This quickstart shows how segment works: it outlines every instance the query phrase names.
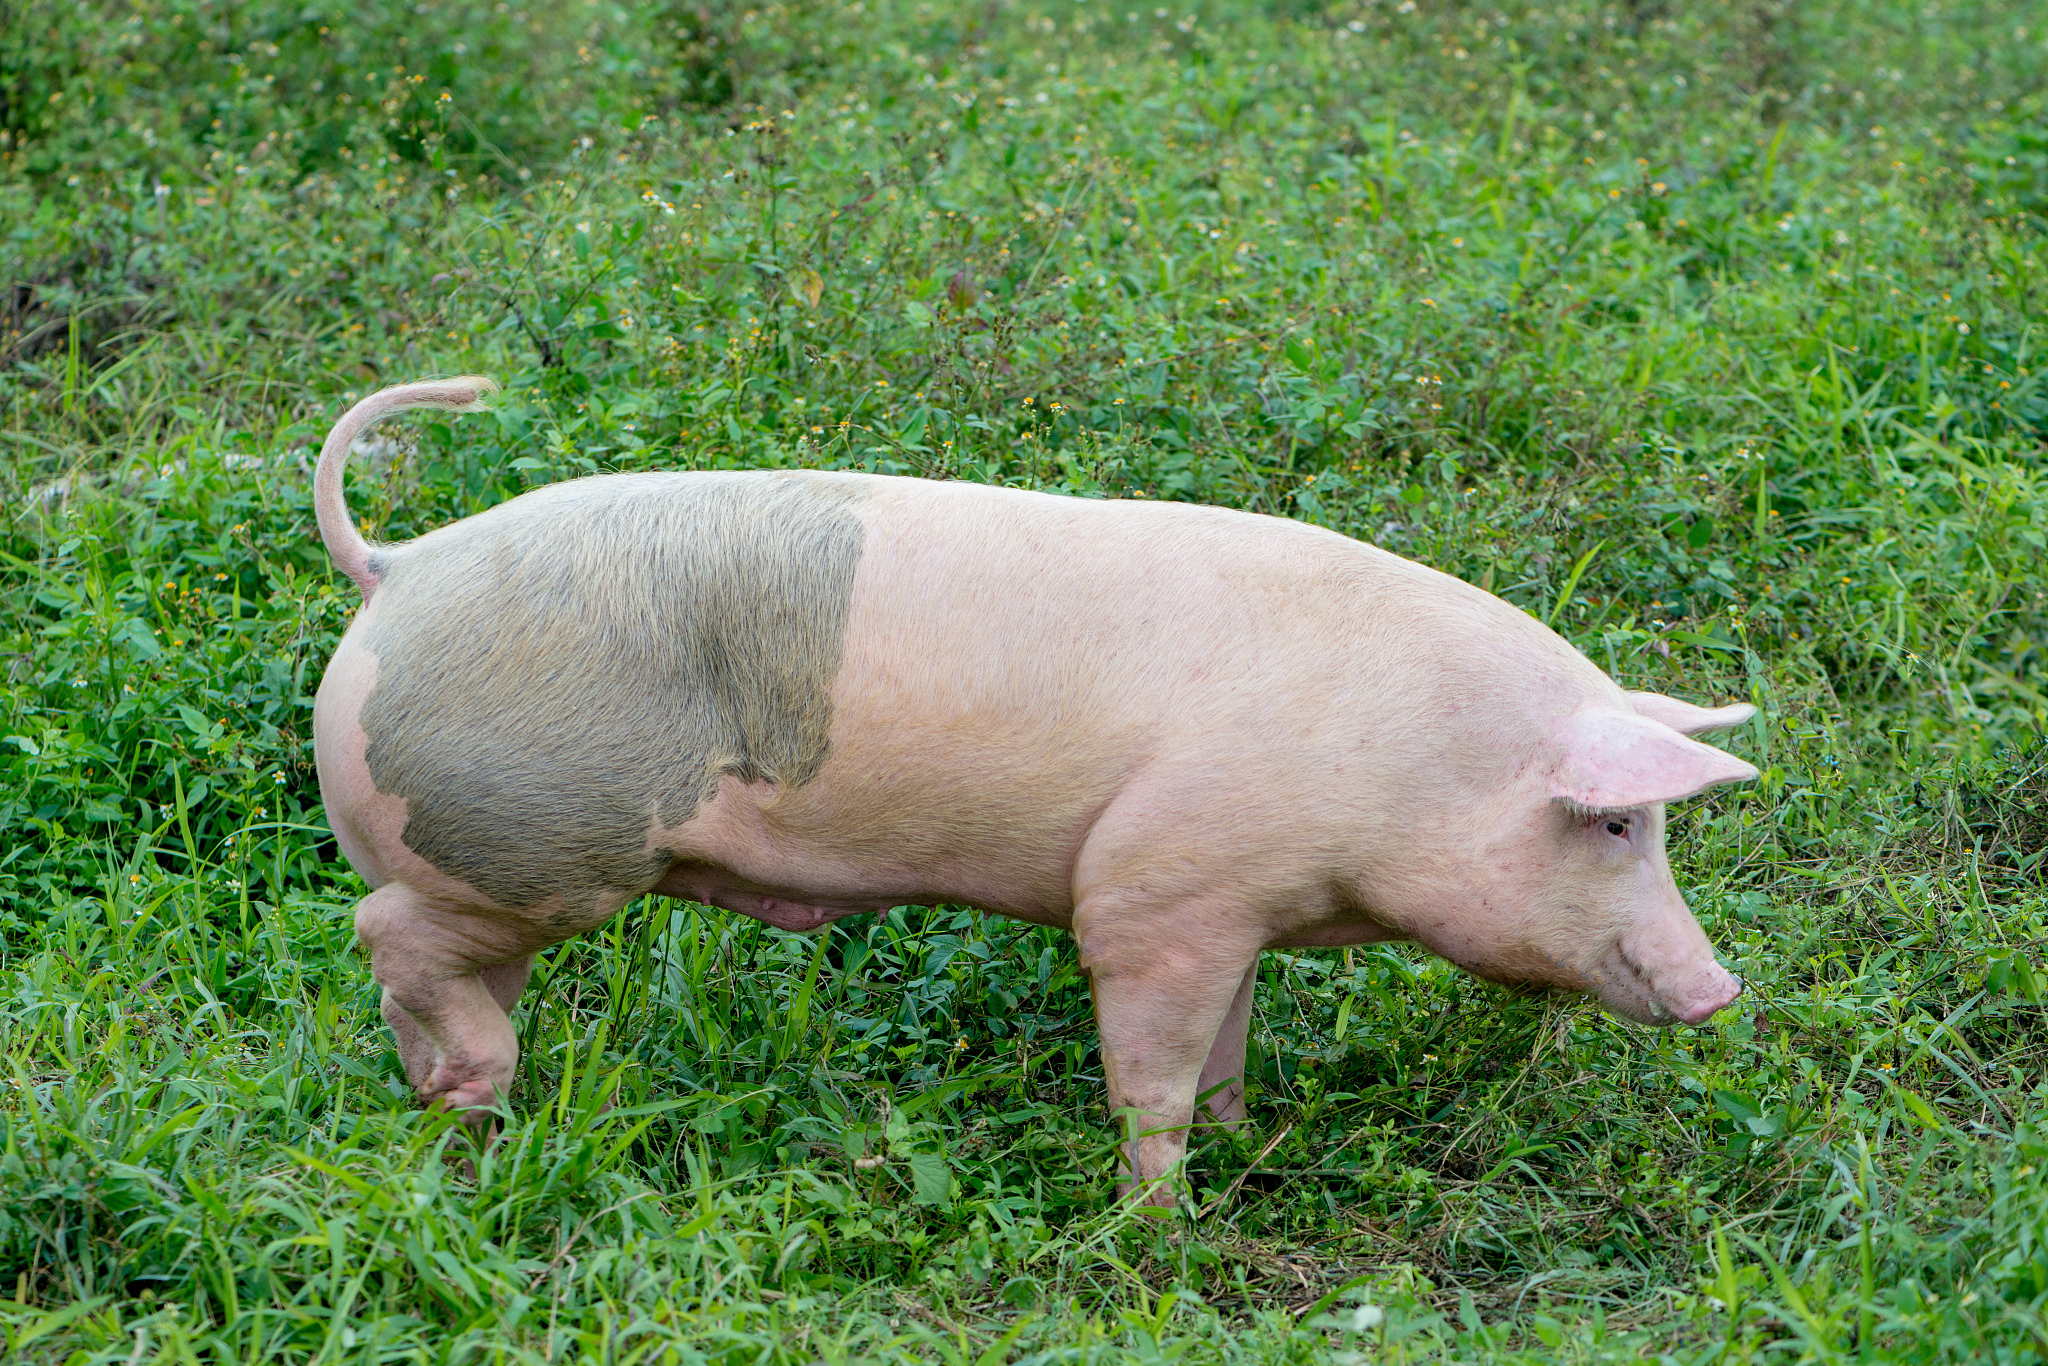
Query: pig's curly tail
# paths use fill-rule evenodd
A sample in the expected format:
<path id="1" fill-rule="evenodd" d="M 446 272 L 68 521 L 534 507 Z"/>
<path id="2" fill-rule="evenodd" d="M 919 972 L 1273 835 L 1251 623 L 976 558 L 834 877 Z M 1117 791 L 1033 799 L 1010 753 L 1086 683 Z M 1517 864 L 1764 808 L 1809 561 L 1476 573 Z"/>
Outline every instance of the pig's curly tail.
<path id="1" fill-rule="evenodd" d="M 343 493 L 343 469 L 352 444 L 367 428 L 391 413 L 422 407 L 459 411 L 483 411 L 483 396 L 497 392 L 499 385 L 484 376 L 464 376 L 450 379 L 412 383 L 385 388 L 357 402 L 332 429 L 323 446 L 314 477 L 314 500 L 317 523 L 324 543 L 335 565 L 356 583 L 367 603 L 378 582 L 371 565 L 371 546 L 360 533 L 347 510 Z"/>

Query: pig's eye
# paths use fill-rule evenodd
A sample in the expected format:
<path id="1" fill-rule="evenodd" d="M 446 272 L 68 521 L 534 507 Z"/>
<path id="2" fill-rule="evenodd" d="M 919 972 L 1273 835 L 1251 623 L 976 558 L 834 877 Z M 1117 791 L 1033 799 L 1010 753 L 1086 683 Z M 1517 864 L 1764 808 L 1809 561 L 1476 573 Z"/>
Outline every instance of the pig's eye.
<path id="1" fill-rule="evenodd" d="M 1607 832 L 1618 837 L 1627 836 L 1631 823 L 1625 818 L 1609 819 L 1606 825 Z"/>

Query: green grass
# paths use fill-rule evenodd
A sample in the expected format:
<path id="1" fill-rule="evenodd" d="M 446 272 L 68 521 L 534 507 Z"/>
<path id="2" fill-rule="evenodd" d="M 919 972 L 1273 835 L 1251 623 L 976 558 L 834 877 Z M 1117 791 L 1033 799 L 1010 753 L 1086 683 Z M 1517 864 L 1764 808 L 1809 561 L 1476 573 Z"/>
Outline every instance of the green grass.
<path id="1" fill-rule="evenodd" d="M 11 1361 L 924 1362 L 2033 1361 L 2048 1355 L 2048 747 L 2048 397 L 2041 312 L 2048 180 L 2048 22 L 2023 3 L 1248 4 L 1155 10 L 1083 3 L 445 6 L 0 1 L 0 655 L 0 1052 L 0 1335 Z M 1194 1203 L 1166 1225 L 1118 1210 L 1087 995 L 1064 938 L 953 907 L 904 908 L 809 941 L 703 908 L 653 900 L 546 957 L 518 1017 L 525 1060 L 500 1144 L 466 1165 L 463 1137 L 410 1105 L 347 914 L 360 889 L 325 834 L 306 738 L 312 689 L 353 603 L 312 532 L 306 458 L 349 399 L 382 382 L 478 370 L 508 385 L 492 415 L 395 425 L 389 460 L 357 462 L 351 498 L 376 535 L 409 537 L 540 483 L 595 470 L 810 465 L 990 480 L 1095 496 L 1196 499 L 1320 521 L 1468 577 L 1551 621 L 1627 685 L 1757 701 L 1763 717 L 1731 739 L 1764 780 L 1674 813 L 1679 878 L 1748 995 L 1709 1026 L 1649 1034 L 1572 1000 L 1492 989 L 1402 947 L 1267 955 L 1250 1064 L 1252 1127 L 1198 1144 Z"/>

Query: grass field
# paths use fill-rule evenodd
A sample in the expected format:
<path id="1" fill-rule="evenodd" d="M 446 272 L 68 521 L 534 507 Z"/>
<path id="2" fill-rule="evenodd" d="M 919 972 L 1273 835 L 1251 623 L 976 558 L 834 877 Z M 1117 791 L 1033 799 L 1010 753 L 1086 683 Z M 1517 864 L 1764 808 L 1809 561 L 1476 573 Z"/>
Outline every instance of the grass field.
<path id="1" fill-rule="evenodd" d="M 1164 1363 L 2037 1361 L 2048 1355 L 2048 749 L 2047 14 L 2017 0 L 1212 3 L 1168 9 L 1065 0 L 484 4 L 0 0 L 0 1053 L 0 1348 L 18 1362 Z M 819 466 L 978 479 L 1097 496 L 1203 500 L 1321 522 L 1466 577 L 1551 622 L 1624 683 L 1762 707 L 1730 742 L 1765 778 L 1673 811 L 1679 879 L 1747 995 L 1707 1026 L 1648 1033 L 1576 999 L 1504 992 L 1403 947 L 1266 955 L 1249 1069 L 1253 1125 L 1197 1145 L 1194 1201 L 1165 1223 L 1117 1209 L 1088 998 L 1065 938 L 954 907 L 904 908 L 808 940 L 702 907 L 653 900 L 546 957 L 519 1015 L 523 1075 L 501 1143 L 466 1169 L 449 1122 L 411 1107 L 347 913 L 361 890 L 325 833 L 307 739 L 311 694 L 354 601 L 312 531 L 307 457 L 346 402 L 383 382 L 475 370 L 507 385 L 492 414 L 395 424 L 350 491 L 373 535 L 403 539 L 547 481 L 605 469 Z"/>

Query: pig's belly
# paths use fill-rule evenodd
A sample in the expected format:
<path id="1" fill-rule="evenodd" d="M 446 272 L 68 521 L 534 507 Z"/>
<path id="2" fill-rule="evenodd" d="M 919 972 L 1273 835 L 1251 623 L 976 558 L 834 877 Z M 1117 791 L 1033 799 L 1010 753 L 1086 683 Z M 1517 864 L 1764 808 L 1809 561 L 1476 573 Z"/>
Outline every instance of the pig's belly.
<path id="1" fill-rule="evenodd" d="M 727 909 L 793 932 L 807 932 L 844 917 L 882 912 L 900 905 L 972 905 L 1006 917 L 1059 928 L 1071 928 L 1072 907 L 1064 898 L 1034 895 L 1020 885 L 997 886 L 907 870 L 882 870 L 828 855 L 812 858 L 783 856 L 764 859 L 752 850 L 728 860 L 680 857 L 652 887 L 651 892 Z"/>
<path id="2" fill-rule="evenodd" d="M 1328 947 L 1346 947 L 1372 943 L 1395 942 L 1407 937 L 1378 922 L 1365 920 L 1347 921 L 1315 925 L 1304 930 L 1279 935 L 1264 946 L 1270 949 L 1290 949 Z"/>
<path id="3" fill-rule="evenodd" d="M 819 897 L 812 889 L 764 885 L 723 868 L 703 863 L 677 863 L 651 889 L 655 893 L 718 907 L 754 918 L 784 930 L 807 933 L 840 918 L 884 911 L 897 902 L 865 897 Z"/>
<path id="4" fill-rule="evenodd" d="M 767 885 L 742 876 L 727 868 L 701 863 L 678 863 L 651 889 L 656 893 L 719 907 L 792 932 L 811 932 L 842 918 L 885 911 L 896 905 L 950 902 L 958 898 L 911 892 L 889 895 L 849 895 L 843 887 L 822 893 L 817 887 Z M 1405 936 L 1374 920 L 1347 918 L 1279 931 L 1264 947 L 1275 949 L 1342 947 L 1400 940 Z M 1022 912 L 996 912 L 1015 918 L 1062 928 L 1070 927 L 1071 918 L 1034 907 Z"/>

